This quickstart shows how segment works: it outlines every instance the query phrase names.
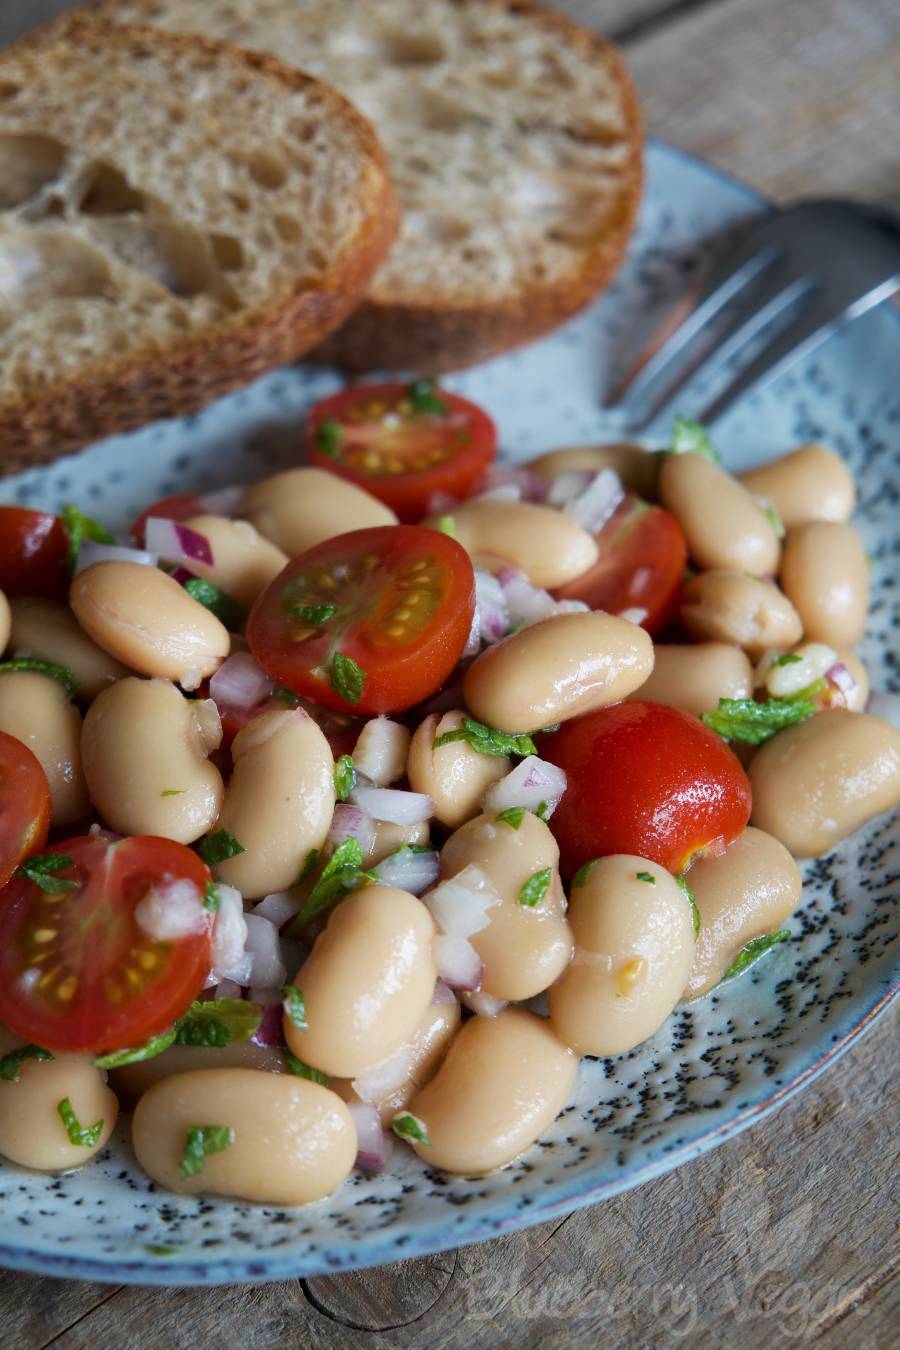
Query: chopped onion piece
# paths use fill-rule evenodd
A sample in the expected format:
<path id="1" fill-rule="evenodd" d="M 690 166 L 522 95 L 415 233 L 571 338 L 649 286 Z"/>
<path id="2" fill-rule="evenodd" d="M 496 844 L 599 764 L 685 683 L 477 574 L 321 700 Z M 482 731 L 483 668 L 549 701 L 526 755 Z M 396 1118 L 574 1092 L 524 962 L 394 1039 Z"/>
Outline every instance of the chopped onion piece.
<path id="1" fill-rule="evenodd" d="M 327 841 L 336 847 L 350 836 L 357 839 L 364 854 L 368 854 L 375 842 L 375 823 L 372 817 L 359 807 L 349 803 L 336 803 Z"/>
<path id="2" fill-rule="evenodd" d="M 196 562 L 209 566 L 214 562 L 212 548 L 206 536 L 177 521 L 156 517 L 148 517 L 145 526 L 145 543 L 148 550 L 169 561 L 190 566 Z"/>
<path id="3" fill-rule="evenodd" d="M 565 470 L 555 475 L 550 484 L 546 500 L 548 505 L 559 508 L 564 507 L 584 492 L 591 482 L 594 475 L 590 469 L 583 470 Z"/>
<path id="4" fill-rule="evenodd" d="M 403 825 L 412 825 L 431 819 L 436 811 L 433 799 L 425 794 L 394 789 L 363 786 L 357 785 L 350 794 L 350 801 L 378 821 Z"/>
<path id="5" fill-rule="evenodd" d="M 866 711 L 883 719 L 900 731 L 900 694 L 894 692 L 880 691 L 873 691 L 869 698 Z"/>
<path id="6" fill-rule="evenodd" d="M 547 498 L 547 486 L 546 481 L 525 466 L 502 463 L 494 463 L 487 472 L 479 487 L 480 496 L 493 495 L 497 489 L 513 486 L 519 489 L 520 499 L 541 503 Z"/>
<path id="7" fill-rule="evenodd" d="M 211 677 L 209 689 L 211 697 L 218 706 L 242 710 L 254 708 L 270 696 L 275 688 L 274 681 L 262 670 L 249 652 L 237 651 L 231 654 Z"/>
<path id="8" fill-rule="evenodd" d="M 255 905 L 252 913 L 266 919 L 279 929 L 298 912 L 301 903 L 289 892 L 277 892 L 269 895 Z"/>
<path id="9" fill-rule="evenodd" d="M 237 515 L 239 507 L 245 493 L 245 488 L 241 486 L 233 486 L 212 491 L 199 497 L 198 502 L 202 513 L 230 517 Z"/>
<path id="10" fill-rule="evenodd" d="M 353 1089 L 364 1102 L 378 1104 L 390 1094 L 407 1083 L 411 1077 L 414 1066 L 413 1044 L 407 1042 L 391 1055 L 377 1064 L 369 1068 L 352 1082 Z"/>
<path id="11" fill-rule="evenodd" d="M 212 936 L 212 966 L 214 974 L 220 979 L 232 979 L 244 986 L 249 985 L 253 959 L 245 950 L 248 931 L 244 916 L 242 896 L 238 890 L 222 883 L 217 883 L 220 905 L 215 917 Z"/>
<path id="12" fill-rule="evenodd" d="M 475 571 L 476 591 L 475 622 L 478 626 L 479 637 L 487 643 L 497 642 L 506 634 L 510 625 L 508 606 L 504 590 L 499 580 L 488 572 L 479 569 Z"/>
<path id="13" fill-rule="evenodd" d="M 452 991 L 444 981 L 438 978 L 436 982 L 432 998 L 432 1005 L 446 1005 L 453 1004 L 457 1001 Z"/>
<path id="14" fill-rule="evenodd" d="M 460 504 L 459 500 L 451 495 L 440 490 L 436 490 L 430 494 L 427 503 L 427 515 L 433 515 L 452 514 L 453 509 Z"/>
<path id="15" fill-rule="evenodd" d="M 638 626 L 644 622 L 648 616 L 649 611 L 641 607 L 631 607 L 619 612 L 618 617 Z"/>
<path id="16" fill-rule="evenodd" d="M 507 1006 L 508 1000 L 500 1000 L 480 991 L 461 992 L 460 998 L 461 1002 L 474 1013 L 480 1016 L 496 1017 L 503 1008 Z"/>
<path id="17" fill-rule="evenodd" d="M 597 534 L 611 517 L 624 498 L 625 492 L 619 476 L 610 468 L 604 468 L 593 477 L 589 485 L 578 495 L 565 505 L 565 512 L 573 521 L 591 534 Z"/>
<path id="18" fill-rule="evenodd" d="M 500 902 L 500 898 L 493 889 L 488 878 L 481 869 L 470 864 L 452 878 L 443 882 L 423 899 L 441 931 L 450 936 L 467 938 L 486 927 L 490 921 L 486 911 Z"/>
<path id="19" fill-rule="evenodd" d="M 174 941 L 187 936 L 205 931 L 209 926 L 209 912 L 204 908 L 199 888 L 190 880 L 163 880 L 149 888 L 135 908 L 134 915 L 137 925 L 155 942 Z"/>
<path id="20" fill-rule="evenodd" d="M 411 734 L 407 727 L 384 716 L 378 716 L 365 724 L 351 753 L 355 768 L 377 787 L 386 787 L 405 775 Z"/>
<path id="21" fill-rule="evenodd" d="M 278 928 L 266 918 L 254 913 L 244 915 L 247 932 L 245 949 L 253 959 L 249 984 L 264 988 L 280 987 L 286 982 L 287 972 L 280 953 Z"/>
<path id="22" fill-rule="evenodd" d="M 486 501 L 521 501 L 523 497 L 523 487 L 517 483 L 510 482 L 498 484 L 478 493 L 473 500 Z"/>
<path id="23" fill-rule="evenodd" d="M 566 773 L 556 765 L 533 756 L 528 756 L 517 764 L 509 773 L 489 787 L 482 800 L 483 809 L 488 812 L 499 812 L 512 807 L 521 807 L 536 812 L 543 802 L 546 806 L 545 819 L 552 814 L 566 790 Z"/>
<path id="24" fill-rule="evenodd" d="M 462 654 L 462 658 L 468 658 L 477 655 L 481 648 L 481 629 L 478 605 L 476 601 L 469 633 Z"/>
<path id="25" fill-rule="evenodd" d="M 285 1044 L 283 1028 L 283 995 L 281 989 L 272 991 L 259 991 L 251 990 L 251 998 L 262 1006 L 262 1018 L 259 1026 L 251 1038 L 252 1042 L 258 1045 L 268 1047 L 279 1047 Z M 269 995 L 275 995 L 275 1001 L 271 1001 Z M 265 993 L 265 999 L 261 996 Z"/>
<path id="26" fill-rule="evenodd" d="M 498 580 L 502 588 L 508 611 L 508 620 L 510 627 L 518 629 L 532 624 L 553 614 L 556 602 L 548 592 L 533 585 L 523 573 L 514 569 L 504 568 L 498 574 Z"/>
<path id="27" fill-rule="evenodd" d="M 484 972 L 484 965 L 477 952 L 467 938 L 442 934 L 434 940 L 434 954 L 439 975 L 449 988 L 470 991 L 479 990 Z"/>
<path id="28" fill-rule="evenodd" d="M 150 551 L 123 546 L 102 544 L 91 540 L 85 540 L 80 546 L 75 568 L 76 576 L 90 566 L 96 563 L 109 561 L 126 562 L 155 567 L 158 563 L 158 557 Z"/>
<path id="29" fill-rule="evenodd" d="M 216 984 L 215 993 L 215 999 L 233 999 L 240 1000 L 243 996 L 243 987 L 239 982 L 229 979 L 223 979 Z"/>
<path id="30" fill-rule="evenodd" d="M 440 859 L 437 850 L 424 853 L 420 853 L 401 847 L 394 853 L 385 858 L 375 866 L 374 871 L 381 885 L 398 888 L 419 896 L 439 879 L 440 871 Z"/>
<path id="31" fill-rule="evenodd" d="M 393 1138 L 383 1130 L 377 1109 L 368 1102 L 351 1102 L 346 1105 L 357 1130 L 358 1146 L 355 1166 L 361 1170 L 370 1173 L 377 1173 L 384 1169 L 390 1157 L 393 1146 Z"/>
<path id="32" fill-rule="evenodd" d="M 825 672 L 825 677 L 845 694 L 849 694 L 855 689 L 857 681 L 849 669 L 841 662 L 837 662 Z"/>

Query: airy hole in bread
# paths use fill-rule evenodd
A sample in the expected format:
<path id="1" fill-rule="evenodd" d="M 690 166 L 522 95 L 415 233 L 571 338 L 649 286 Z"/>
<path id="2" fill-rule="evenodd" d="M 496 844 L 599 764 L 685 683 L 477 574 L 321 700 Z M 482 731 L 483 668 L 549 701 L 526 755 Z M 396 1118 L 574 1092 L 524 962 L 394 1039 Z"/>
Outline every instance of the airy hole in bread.
<path id="1" fill-rule="evenodd" d="M 22 205 L 58 176 L 66 158 L 66 148 L 54 138 L 40 134 L 0 135 L 0 209 L 7 210 Z"/>
<path id="2" fill-rule="evenodd" d="M 86 184 L 86 189 L 79 204 L 80 213 L 90 215 L 111 215 L 143 211 L 145 203 L 144 194 L 134 189 L 123 174 L 113 165 L 99 161 L 91 165 Z"/>
<path id="3" fill-rule="evenodd" d="M 6 80 L 0 80 L 0 103 L 9 102 L 18 97 L 22 90 L 21 84 Z"/>

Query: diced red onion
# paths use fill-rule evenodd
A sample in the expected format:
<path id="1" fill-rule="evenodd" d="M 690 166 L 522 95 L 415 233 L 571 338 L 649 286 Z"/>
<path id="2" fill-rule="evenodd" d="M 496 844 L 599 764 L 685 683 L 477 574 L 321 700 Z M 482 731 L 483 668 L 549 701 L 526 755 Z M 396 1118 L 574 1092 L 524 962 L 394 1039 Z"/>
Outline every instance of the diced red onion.
<path id="1" fill-rule="evenodd" d="M 256 707 L 271 695 L 275 687 L 274 681 L 257 663 L 249 652 L 237 651 L 229 656 L 212 676 L 209 688 L 211 697 L 219 707 L 246 710 Z"/>
<path id="2" fill-rule="evenodd" d="M 278 928 L 269 920 L 255 913 L 249 913 L 244 916 L 247 932 L 245 948 L 252 958 L 252 964 L 249 983 L 254 986 L 265 988 L 281 987 L 286 981 L 287 975 L 286 969 L 281 957 Z"/>
<path id="3" fill-rule="evenodd" d="M 476 617 L 479 628 L 479 637 L 488 643 L 495 643 L 505 636 L 510 626 L 508 606 L 504 590 L 498 578 L 481 569 L 475 571 L 476 589 Z"/>
<path id="4" fill-rule="evenodd" d="M 201 495 L 198 499 L 200 513 L 231 517 L 237 515 L 246 489 L 241 486 L 233 486 L 220 489 Z"/>
<path id="5" fill-rule="evenodd" d="M 412 825 L 431 819 L 436 811 L 433 799 L 425 794 L 386 788 L 380 788 L 357 785 L 350 794 L 349 800 L 377 821 L 406 825 Z"/>
<path id="6" fill-rule="evenodd" d="M 375 822 L 369 814 L 353 803 L 336 803 L 327 841 L 336 847 L 350 837 L 357 839 L 364 854 L 368 853 L 374 844 L 375 836 Z"/>
<path id="7" fill-rule="evenodd" d="M 215 999 L 232 999 L 239 1000 L 243 998 L 244 988 L 238 981 L 230 979 L 223 979 L 216 984 L 215 991 Z"/>
<path id="8" fill-rule="evenodd" d="M 508 612 L 508 622 L 510 627 L 517 628 L 528 626 L 554 614 L 555 602 L 552 596 L 546 591 L 533 585 L 523 573 L 513 569 L 504 568 L 496 576 L 502 588 Z"/>
<path id="9" fill-rule="evenodd" d="M 619 476 L 611 468 L 604 468 L 594 476 L 590 484 L 577 496 L 568 502 L 564 509 L 566 514 L 576 523 L 591 534 L 597 534 L 611 517 L 624 498 L 625 492 Z"/>
<path id="10" fill-rule="evenodd" d="M 476 602 L 468 636 L 462 654 L 463 658 L 473 657 L 479 653 L 481 648 L 481 630 L 479 610 Z"/>
<path id="11" fill-rule="evenodd" d="M 388 856 L 378 863 L 374 869 L 381 885 L 401 889 L 416 895 L 420 895 L 437 881 L 440 874 L 440 860 L 438 852 L 419 853 L 404 849 Z"/>
<path id="12" fill-rule="evenodd" d="M 280 991 L 274 991 L 277 995 L 277 1002 L 262 1004 L 262 1018 L 258 1028 L 251 1038 L 254 1044 L 269 1047 L 277 1047 L 285 1044 L 283 1028 L 283 1015 L 282 996 Z M 262 1001 L 258 998 L 253 998 L 257 1003 Z"/>
<path id="13" fill-rule="evenodd" d="M 546 499 L 547 487 L 545 480 L 524 466 L 501 463 L 494 463 L 487 472 L 479 487 L 479 494 L 483 496 L 503 487 L 514 486 L 520 490 L 521 498 L 528 501 L 541 503 Z"/>
<path id="14" fill-rule="evenodd" d="M 547 504 L 554 507 L 562 508 L 582 494 L 591 482 L 594 476 L 592 470 L 565 470 L 555 475 L 550 484 L 546 500 Z"/>
<path id="15" fill-rule="evenodd" d="M 355 1165 L 360 1170 L 370 1173 L 376 1173 L 384 1170 L 390 1157 L 393 1146 L 393 1138 L 384 1131 L 377 1109 L 372 1104 L 364 1102 L 351 1102 L 346 1105 L 357 1130 L 358 1148 Z"/>
<path id="16" fill-rule="evenodd" d="M 467 991 L 479 990 L 484 972 L 484 965 L 477 952 L 467 938 L 443 934 L 434 939 L 434 954 L 439 975 L 449 988 Z"/>
<path id="17" fill-rule="evenodd" d="M 352 758 L 356 770 L 363 775 L 376 787 L 385 787 L 405 776 L 411 734 L 407 727 L 384 716 L 378 716 L 368 721 L 362 730 L 353 749 Z"/>
<path id="18" fill-rule="evenodd" d="M 868 712 L 883 719 L 900 731 L 900 694 L 894 692 L 880 691 L 873 691 L 868 699 L 867 708 Z"/>
<path id="19" fill-rule="evenodd" d="M 101 837 L 112 842 L 116 842 L 126 837 L 125 836 L 114 832 L 97 823 L 93 823 L 90 827 L 88 833 L 90 837 Z"/>
<path id="20" fill-rule="evenodd" d="M 484 796 L 482 804 L 485 811 L 498 812 L 514 807 L 522 807 L 535 812 L 542 803 L 546 803 L 546 816 L 551 815 L 565 792 L 567 782 L 565 772 L 556 765 L 533 756 L 528 756 L 517 764 L 507 775 L 490 786 Z"/>
<path id="21" fill-rule="evenodd" d="M 300 906 L 300 901 L 289 892 L 277 892 L 269 895 L 256 904 L 252 912 L 266 919 L 279 929 L 296 914 Z"/>
<path id="22" fill-rule="evenodd" d="M 211 950 L 213 972 L 220 980 L 227 979 L 233 980 L 244 986 L 249 985 L 253 962 L 250 954 L 245 951 L 248 929 L 245 921 L 241 893 L 232 887 L 218 882 L 220 906 L 216 914 L 213 928 Z"/>
<path id="23" fill-rule="evenodd" d="M 555 600 L 553 614 L 555 615 L 571 613 L 579 613 L 590 612 L 590 606 L 586 602 L 573 599 Z"/>
<path id="24" fill-rule="evenodd" d="M 427 515 L 438 515 L 450 513 L 460 504 L 459 499 L 441 490 L 436 490 L 429 495 L 427 502 Z"/>
<path id="25" fill-rule="evenodd" d="M 837 662 L 826 671 L 825 678 L 835 685 L 845 694 L 851 693 L 856 687 L 856 680 L 850 670 L 842 662 Z"/>
<path id="26" fill-rule="evenodd" d="M 432 1005 L 449 1005 L 456 1003 L 456 998 L 449 986 L 442 980 L 438 978 L 435 984 L 432 999 Z"/>
<path id="27" fill-rule="evenodd" d="M 390 1056 L 365 1071 L 352 1081 L 352 1086 L 357 1095 L 365 1102 L 377 1105 L 390 1094 L 407 1083 L 412 1075 L 414 1064 L 413 1044 L 406 1043 Z"/>
<path id="28" fill-rule="evenodd" d="M 649 611 L 644 608 L 638 607 L 629 607 L 624 610 L 619 612 L 618 617 L 639 626 L 648 616 Z"/>
<path id="29" fill-rule="evenodd" d="M 495 1018 L 503 1008 L 507 1006 L 508 1001 L 497 999 L 481 991 L 473 991 L 460 993 L 460 1001 L 476 1015 Z"/>
<path id="30" fill-rule="evenodd" d="M 469 865 L 453 877 L 443 882 L 423 899 L 441 931 L 450 936 L 467 938 L 486 927 L 490 921 L 486 911 L 500 902 L 500 898 L 494 890 L 484 872 L 474 865 Z"/>
<path id="31" fill-rule="evenodd" d="M 155 567 L 159 560 L 153 552 L 124 546 L 104 544 L 91 540 L 85 540 L 80 546 L 75 568 L 76 576 L 90 566 L 96 563 L 109 561 L 126 562 Z"/>
<path id="32" fill-rule="evenodd" d="M 148 550 L 169 561 L 189 566 L 195 562 L 210 566 L 215 561 L 208 537 L 177 521 L 156 517 L 148 517 L 145 527 L 145 543 Z"/>
<path id="33" fill-rule="evenodd" d="M 484 501 L 521 501 L 523 497 L 523 489 L 520 484 L 511 482 L 498 484 L 478 493 L 475 500 Z"/>
<path id="34" fill-rule="evenodd" d="M 153 940 L 159 942 L 174 941 L 192 934 L 204 932 L 209 926 L 209 913 L 204 908 L 199 888 L 190 880 L 163 879 L 148 890 L 135 907 L 134 915 L 137 926 Z"/>

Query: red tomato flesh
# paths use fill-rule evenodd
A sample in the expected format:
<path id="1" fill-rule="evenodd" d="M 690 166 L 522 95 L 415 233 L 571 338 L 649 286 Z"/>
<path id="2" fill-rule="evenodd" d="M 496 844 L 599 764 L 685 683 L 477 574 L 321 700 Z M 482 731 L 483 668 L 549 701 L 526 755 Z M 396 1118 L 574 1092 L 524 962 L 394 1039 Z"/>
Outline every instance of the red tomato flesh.
<path id="1" fill-rule="evenodd" d="M 393 509 L 402 522 L 415 523 L 429 513 L 432 493 L 441 492 L 464 500 L 482 479 L 496 452 L 496 429 L 490 417 L 477 405 L 421 380 L 412 385 L 390 383 L 357 385 L 318 403 L 309 414 L 306 433 L 309 462 L 356 483 Z"/>
<path id="2" fill-rule="evenodd" d="M 474 572 L 467 552 L 449 536 L 417 526 L 388 526 L 350 532 L 325 541 L 291 562 L 255 602 L 246 626 L 246 637 L 256 662 L 280 684 L 315 703 L 350 714 L 390 713 L 407 709 L 437 690 L 458 663 L 470 630 L 474 609 Z"/>
<path id="3" fill-rule="evenodd" d="M 60 518 L 53 514 L 8 506 L 0 506 L 0 589 L 8 596 L 37 596 L 54 599 L 66 599 L 70 580 L 67 564 L 68 536 Z"/>
<path id="4" fill-rule="evenodd" d="M 201 899 L 211 874 L 203 862 L 185 846 L 159 837 L 135 837 L 114 841 L 98 834 L 58 842 L 48 851 L 65 855 L 72 863 L 52 877 L 76 882 L 75 888 L 47 894 L 35 882 L 16 876 L 0 893 L 0 1020 L 19 1035 L 50 1050 L 96 1052 L 135 1046 L 168 1028 L 183 1014 L 204 986 L 210 970 L 209 927 L 174 941 L 156 941 L 137 926 L 135 908 L 154 884 L 176 880 L 193 882 Z"/>
<path id="5" fill-rule="evenodd" d="M 540 739 L 540 754 L 566 771 L 567 790 L 552 817 L 552 829 L 560 846 L 562 872 L 571 877 L 582 864 L 602 855 L 632 854 L 652 860 L 674 873 L 682 872 L 699 853 L 723 851 L 748 824 L 751 805 L 751 787 L 741 764 L 726 743 L 689 713 L 659 704 L 635 701 L 616 704 L 564 723 L 558 731 Z"/>
<path id="6" fill-rule="evenodd" d="M 4 885 L 25 857 L 41 849 L 47 839 L 50 816 L 50 797 L 48 783 L 42 766 L 28 747 L 8 734 L 0 732 L 0 886 Z"/>
<path id="7" fill-rule="evenodd" d="M 176 494 L 156 501 L 140 513 L 130 526 L 129 533 L 138 546 L 144 547 L 146 522 L 151 516 L 176 521 L 183 521 L 193 516 L 205 513 L 203 504 L 197 494 Z"/>
<path id="8" fill-rule="evenodd" d="M 594 536 L 600 550 L 598 560 L 589 571 L 553 592 L 556 599 L 581 599 L 593 609 L 618 614 L 629 612 L 649 633 L 656 633 L 668 622 L 675 610 L 687 561 L 687 548 L 684 533 L 676 518 L 661 507 L 650 505 L 629 491 L 606 525 Z M 637 611 L 643 611 L 643 617 L 638 618 Z"/>

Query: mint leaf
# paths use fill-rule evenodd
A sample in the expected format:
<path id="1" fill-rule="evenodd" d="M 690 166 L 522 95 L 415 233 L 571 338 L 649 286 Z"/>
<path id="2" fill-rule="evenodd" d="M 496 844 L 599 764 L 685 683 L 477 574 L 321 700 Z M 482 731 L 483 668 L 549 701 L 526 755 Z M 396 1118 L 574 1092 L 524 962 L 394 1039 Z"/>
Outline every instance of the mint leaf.
<path id="1" fill-rule="evenodd" d="M 579 867 L 572 879 L 570 889 L 574 889 L 584 886 L 586 883 L 589 871 L 597 859 L 593 859 L 586 862 Z"/>
<path id="2" fill-rule="evenodd" d="M 229 1127 L 218 1125 L 188 1126 L 183 1155 L 178 1169 L 183 1177 L 191 1177 L 197 1174 L 203 1169 L 205 1157 L 210 1154 L 223 1151 L 232 1146 L 235 1140 L 235 1131 Z"/>
<path id="3" fill-rule="evenodd" d="M 519 892 L 517 899 L 518 903 L 526 907 L 536 907 L 542 902 L 550 886 L 553 868 L 547 867 L 536 872 L 524 883 Z"/>
<path id="4" fill-rule="evenodd" d="M 322 1085 L 327 1086 L 329 1081 L 327 1076 L 317 1069 L 307 1064 L 285 1047 L 282 1052 L 286 1067 L 291 1074 Z"/>
<path id="5" fill-rule="evenodd" d="M 314 627 L 319 627 L 333 618 L 337 612 L 337 606 L 333 604 L 323 604 L 321 605 L 299 606 L 294 608 L 292 612 L 308 624 Z"/>
<path id="6" fill-rule="evenodd" d="M 428 1136 L 426 1127 L 423 1121 L 409 1112 L 401 1112 L 394 1116 L 392 1123 L 392 1129 L 399 1138 L 409 1138 L 428 1146 L 431 1142 Z"/>
<path id="7" fill-rule="evenodd" d="M 298 987 L 292 984 L 283 986 L 282 992 L 284 996 L 284 1011 L 294 1027 L 301 1031 L 307 1029 L 308 1025 L 306 1020 L 305 1003 L 302 993 Z"/>
<path id="8" fill-rule="evenodd" d="M 444 733 L 433 741 L 433 748 L 439 748 L 444 745 L 463 740 L 479 753 L 500 757 L 511 755 L 525 756 L 538 754 L 532 736 L 525 734 L 510 734 L 485 725 L 470 718 L 464 718 L 462 727 L 456 730 Z"/>
<path id="9" fill-rule="evenodd" d="M 781 730 L 810 718 L 816 711 L 814 703 L 807 698 L 793 697 L 789 699 L 772 699 L 762 702 L 757 702 L 751 699 L 720 699 L 715 711 L 701 714 L 701 721 L 724 739 L 740 741 L 752 745 L 760 745 Z"/>
<path id="10" fill-rule="evenodd" d="M 720 463 L 721 457 L 713 445 L 704 427 L 698 422 L 676 416 L 673 426 L 670 453 L 677 454 L 694 453 L 715 464 Z"/>
<path id="11" fill-rule="evenodd" d="M 244 610 L 234 599 L 208 579 L 199 577 L 192 577 L 183 583 L 183 589 L 196 601 L 213 614 L 231 632 L 237 631 L 241 626 L 245 617 Z"/>
<path id="12" fill-rule="evenodd" d="M 92 1147 L 97 1143 L 103 1128 L 103 1119 L 97 1121 L 89 1127 L 82 1127 L 75 1114 L 70 1099 L 67 1097 L 58 1103 L 57 1110 L 65 1128 L 70 1142 L 74 1145 L 88 1147 Z"/>
<path id="13" fill-rule="evenodd" d="M 48 853 L 30 857 L 16 869 L 13 875 L 27 879 L 36 885 L 46 894 L 60 894 L 78 887 L 78 881 L 60 879 L 53 874 L 74 867 L 73 861 L 69 856 L 61 853 Z"/>
<path id="14" fill-rule="evenodd" d="M 20 671 L 29 671 L 45 675 L 57 681 L 66 691 L 70 698 L 74 698 L 77 694 L 79 686 L 76 676 L 69 668 L 34 658 L 19 658 L 0 663 L 0 673 Z"/>
<path id="15" fill-rule="evenodd" d="M 68 537 L 67 557 L 70 572 L 74 575 L 81 543 L 86 540 L 106 544 L 114 544 L 114 537 L 106 528 L 90 517 L 84 514 L 72 503 L 63 505 L 61 516 L 63 525 Z"/>
<path id="16" fill-rule="evenodd" d="M 525 811 L 525 807 L 511 807 L 502 811 L 496 815 L 495 821 L 499 823 L 505 823 L 511 826 L 514 830 L 518 830 L 524 817 Z"/>
<path id="17" fill-rule="evenodd" d="M 288 935 L 297 935 L 313 920 L 329 909 L 350 891 L 356 888 L 364 881 L 378 881 L 375 872 L 362 869 L 363 852 L 357 838 L 350 836 L 337 847 L 322 871 L 304 905 L 288 929 Z"/>
<path id="18" fill-rule="evenodd" d="M 238 1042 L 249 1040 L 258 1029 L 262 1019 L 261 1009 L 255 1002 L 239 999 L 213 999 L 193 1003 L 186 1013 L 176 1022 L 174 1030 L 174 1043 L 180 1045 L 219 1048 Z"/>
<path id="19" fill-rule="evenodd" d="M 722 983 L 742 973 L 770 949 L 776 945 L 789 940 L 791 936 L 790 930 L 783 929 L 770 934 L 753 939 L 742 947 L 735 958 L 722 977 Z"/>
<path id="20" fill-rule="evenodd" d="M 773 667 L 784 667 L 801 662 L 803 658 L 797 652 L 789 652 L 778 655 L 772 663 Z"/>
<path id="21" fill-rule="evenodd" d="M 549 815 L 549 809 L 547 801 L 541 801 L 535 809 L 534 814 L 540 819 L 546 822 Z"/>
<path id="22" fill-rule="evenodd" d="M 212 880 L 205 883 L 203 906 L 207 911 L 215 913 L 219 911 L 221 906 L 221 895 L 218 887 Z"/>
<path id="23" fill-rule="evenodd" d="M 315 438 L 316 446 L 324 454 L 330 458 L 337 460 L 340 458 L 340 448 L 345 438 L 345 434 L 341 423 L 333 418 L 325 418 L 316 429 Z"/>
<path id="24" fill-rule="evenodd" d="M 701 927 L 701 915 L 696 900 L 690 887 L 684 875 L 680 874 L 674 877 L 676 883 L 685 895 L 691 907 L 692 911 L 694 937 L 695 941 L 699 935 Z"/>
<path id="25" fill-rule="evenodd" d="M 163 798 L 173 797 L 178 795 L 182 795 L 188 790 L 184 789 L 166 789 L 161 792 L 160 796 Z"/>
<path id="26" fill-rule="evenodd" d="M 362 694 L 366 673 L 353 659 L 337 651 L 332 658 L 330 674 L 330 686 L 348 703 L 356 705 Z"/>
<path id="27" fill-rule="evenodd" d="M 356 783 L 357 776 L 352 757 L 348 754 L 342 754 L 336 762 L 334 769 L 334 783 L 337 800 L 342 802 L 346 800 Z"/>
<path id="28" fill-rule="evenodd" d="M 656 885 L 656 879 L 652 874 L 647 871 L 640 871 L 635 874 L 636 879 L 647 884 Z"/>
<path id="29" fill-rule="evenodd" d="M 319 856 L 319 850 L 314 848 L 308 851 L 301 870 L 296 884 L 302 882 L 314 869 L 317 863 Z"/>
<path id="30" fill-rule="evenodd" d="M 24 1062 L 30 1059 L 37 1061 L 51 1061 L 56 1057 L 49 1051 L 33 1044 L 27 1044 L 10 1052 L 0 1058 L 0 1080 L 14 1083 L 19 1081 L 20 1072 Z"/>
<path id="31" fill-rule="evenodd" d="M 122 1067 L 128 1064 L 147 1061 L 168 1049 L 175 1043 L 177 1029 L 173 1027 L 167 1031 L 151 1038 L 141 1046 L 114 1051 L 94 1059 L 95 1067 L 106 1070 Z"/>
<path id="32" fill-rule="evenodd" d="M 438 531 L 452 538 L 457 538 L 457 533 L 454 515 L 446 514 L 439 517 L 434 527 Z"/>
<path id="33" fill-rule="evenodd" d="M 246 852 L 246 850 L 235 837 L 223 829 L 201 839 L 197 846 L 197 851 L 201 859 L 210 867 Z"/>
<path id="34" fill-rule="evenodd" d="M 435 393 L 437 386 L 435 379 L 425 378 L 420 378 L 411 383 L 407 388 L 406 394 L 414 412 L 420 415 L 430 414 L 435 415 L 445 415 L 448 411 L 448 404 Z"/>

